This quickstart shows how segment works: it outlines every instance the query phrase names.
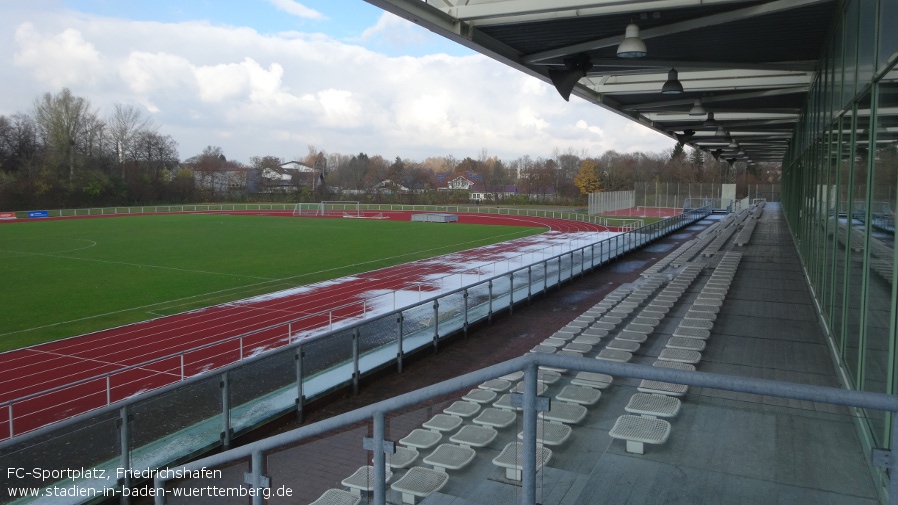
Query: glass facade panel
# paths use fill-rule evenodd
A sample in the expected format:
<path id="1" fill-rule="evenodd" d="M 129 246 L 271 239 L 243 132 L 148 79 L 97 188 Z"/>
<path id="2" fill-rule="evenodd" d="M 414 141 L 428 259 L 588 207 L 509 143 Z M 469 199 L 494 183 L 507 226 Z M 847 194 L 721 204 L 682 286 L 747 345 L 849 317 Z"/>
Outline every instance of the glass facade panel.
<path id="1" fill-rule="evenodd" d="M 894 216 L 897 161 L 895 155 L 895 137 L 888 132 L 889 110 L 898 107 L 895 83 L 884 83 L 880 85 L 881 95 L 886 102 L 878 101 L 870 115 L 858 117 L 866 120 L 864 127 L 869 131 L 870 125 L 875 124 L 875 138 L 868 139 L 863 147 L 871 160 L 873 186 L 869 213 L 870 231 L 869 256 L 867 266 L 867 285 L 866 326 L 864 390 L 884 393 L 888 392 L 891 308 L 894 304 L 892 293 L 892 267 L 894 263 Z M 885 427 L 885 417 L 871 412 L 870 417 L 873 436 L 878 444 L 884 445 Z M 877 110 L 883 110 L 883 116 L 881 121 Z"/>
<path id="2" fill-rule="evenodd" d="M 857 78 L 859 86 L 863 86 L 871 80 L 875 71 L 875 49 L 876 26 L 877 22 L 876 11 L 877 7 L 876 2 L 866 1 L 859 1 L 859 13 L 857 65 L 858 69 L 858 76 Z"/>
<path id="3" fill-rule="evenodd" d="M 898 30 L 895 29 L 895 20 L 898 19 L 898 3 L 893 0 L 880 0 L 879 5 L 880 12 L 878 17 L 879 23 L 879 42 L 877 50 L 878 54 L 878 70 L 886 68 L 889 64 L 895 62 L 898 57 Z"/>
<path id="4" fill-rule="evenodd" d="M 895 212 L 898 207 L 898 71 L 894 70 L 898 46 L 898 33 L 888 20 L 898 19 L 898 1 L 869 2 L 854 0 L 845 2 L 819 66 L 820 71 L 809 95 L 784 164 L 784 208 L 796 238 L 843 371 L 852 388 L 895 395 L 898 390 L 898 376 L 895 372 L 896 356 L 898 291 L 893 281 L 898 272 L 895 255 Z M 889 418 L 881 412 L 864 412 L 866 440 L 870 447 L 889 446 Z"/>
<path id="5" fill-rule="evenodd" d="M 843 66 L 844 70 L 843 77 L 843 83 L 841 104 L 842 108 L 849 108 L 851 101 L 857 93 L 857 59 L 858 37 L 858 2 L 854 1 L 849 3 L 846 9 L 844 18 L 843 29 L 845 34 L 843 38 Z"/>
<path id="6" fill-rule="evenodd" d="M 848 266 L 848 246 L 850 239 L 850 229 L 848 222 L 851 213 L 850 208 L 852 164 L 850 158 L 850 117 L 843 116 L 837 124 L 837 131 L 832 137 L 838 141 L 832 146 L 832 150 L 834 168 L 837 172 L 836 179 L 837 186 L 835 191 L 838 199 L 833 225 L 834 235 L 838 238 L 834 248 L 834 273 L 832 311 L 832 330 L 835 337 L 840 343 L 840 356 L 845 359 L 846 335 L 845 317 L 846 311 L 845 303 L 848 281 L 851 277 L 846 270 Z"/>
<path id="7" fill-rule="evenodd" d="M 863 268 L 865 256 L 865 226 L 867 182 L 866 156 L 859 153 L 857 142 L 859 138 L 855 123 L 856 113 L 851 118 L 847 117 L 843 127 L 842 159 L 844 164 L 850 167 L 851 172 L 850 193 L 847 205 L 847 214 L 840 225 L 845 227 L 845 243 L 847 258 L 845 272 L 847 276 L 846 289 L 847 289 L 845 317 L 845 362 L 856 384 L 861 380 L 859 369 L 858 351 L 862 337 L 862 315 L 864 272 Z"/>

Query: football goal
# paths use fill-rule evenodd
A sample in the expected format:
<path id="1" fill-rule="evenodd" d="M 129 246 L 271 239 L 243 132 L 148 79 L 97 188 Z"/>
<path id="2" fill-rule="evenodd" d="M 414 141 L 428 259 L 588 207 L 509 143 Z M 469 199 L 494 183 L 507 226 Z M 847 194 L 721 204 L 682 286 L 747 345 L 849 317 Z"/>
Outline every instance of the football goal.
<path id="1" fill-rule="evenodd" d="M 293 212 L 293 216 L 312 215 L 322 217 L 361 217 L 360 201 L 323 201 L 319 203 L 297 203 Z"/>

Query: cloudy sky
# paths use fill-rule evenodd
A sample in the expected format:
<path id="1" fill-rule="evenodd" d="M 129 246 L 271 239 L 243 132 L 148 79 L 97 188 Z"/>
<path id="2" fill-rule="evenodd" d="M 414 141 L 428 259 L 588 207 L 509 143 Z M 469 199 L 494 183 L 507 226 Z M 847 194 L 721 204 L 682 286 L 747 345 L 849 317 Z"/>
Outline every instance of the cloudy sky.
<path id="1" fill-rule="evenodd" d="M 605 151 L 660 151 L 672 147 L 672 140 L 573 97 L 566 103 L 551 86 L 444 39 L 359 0 L 75 0 L 0 0 L 0 67 L 3 71 L 0 114 L 30 113 L 36 96 L 68 87 L 75 94 L 89 99 L 101 116 L 108 116 L 114 103 L 137 105 L 165 133 L 178 140 L 182 159 L 198 154 L 207 145 L 221 146 L 228 158 L 247 163 L 251 156 L 271 155 L 291 159 L 306 153 L 309 144 L 327 152 L 375 154 L 421 160 L 430 155 L 478 156 L 483 149 L 506 160 L 525 155 L 549 157 L 555 148 L 598 156 Z"/>

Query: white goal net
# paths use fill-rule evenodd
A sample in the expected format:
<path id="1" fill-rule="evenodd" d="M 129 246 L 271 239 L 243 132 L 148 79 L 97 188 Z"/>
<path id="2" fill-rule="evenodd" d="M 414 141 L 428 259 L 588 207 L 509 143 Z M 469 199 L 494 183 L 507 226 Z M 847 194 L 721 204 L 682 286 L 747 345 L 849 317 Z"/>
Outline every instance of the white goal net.
<path id="1" fill-rule="evenodd" d="M 347 217 L 361 217 L 360 202 L 356 201 L 323 201 L 319 203 L 314 216 Z"/>

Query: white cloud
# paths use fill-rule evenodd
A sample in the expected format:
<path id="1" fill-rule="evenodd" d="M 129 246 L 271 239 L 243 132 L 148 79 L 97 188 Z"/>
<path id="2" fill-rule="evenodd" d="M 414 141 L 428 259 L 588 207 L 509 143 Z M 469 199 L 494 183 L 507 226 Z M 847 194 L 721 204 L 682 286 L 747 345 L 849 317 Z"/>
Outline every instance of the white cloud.
<path id="1" fill-rule="evenodd" d="M 480 55 L 452 56 L 445 54 L 392 57 L 373 49 L 365 42 L 346 43 L 322 34 L 299 33 L 267 35 L 245 27 L 216 26 L 203 22 L 173 23 L 141 22 L 76 14 L 66 11 L 36 9 L 0 20 L 0 32 L 15 33 L 15 40 L 0 39 L 0 63 L 4 68 L 4 93 L 0 95 L 0 115 L 21 112 L 41 93 L 69 86 L 75 94 L 88 98 L 105 115 L 115 102 L 139 104 L 152 114 L 161 131 L 178 140 L 182 158 L 192 157 L 208 145 L 221 145 L 229 159 L 245 161 L 255 155 L 294 156 L 310 144 L 329 152 L 379 154 L 389 159 L 397 156 L 422 160 L 434 155 L 476 156 L 482 148 L 503 158 L 549 156 L 555 147 L 600 154 L 604 149 L 661 151 L 673 143 L 668 139 L 575 97 L 567 103 L 547 84 Z M 393 25 L 400 34 L 417 26 L 385 13 L 363 37 L 383 43 Z"/>
<path id="2" fill-rule="evenodd" d="M 419 26 L 388 12 L 383 12 L 376 24 L 364 30 L 355 41 L 365 43 L 383 44 L 394 50 L 408 47 L 412 47 L 426 43 L 428 36 L 428 32 Z"/>
<path id="3" fill-rule="evenodd" d="M 146 96 L 159 92 L 178 92 L 183 93 L 197 87 L 193 76 L 193 66 L 187 59 L 181 56 L 165 53 L 153 53 L 134 51 L 125 58 L 118 66 L 118 74 L 124 82 L 131 90 L 139 95 Z"/>
<path id="4" fill-rule="evenodd" d="M 326 18 L 323 14 L 313 9 L 307 7 L 293 0 L 267 0 L 279 10 L 283 11 L 295 16 L 307 19 L 320 20 Z"/>
<path id="5" fill-rule="evenodd" d="M 54 87 L 60 87 L 95 83 L 97 79 L 104 71 L 104 62 L 98 50 L 83 38 L 83 34 L 76 29 L 68 28 L 55 35 L 47 36 L 40 33 L 33 24 L 25 22 L 15 30 L 15 39 L 18 49 L 13 60 L 16 66 L 30 68 L 40 83 Z"/>

